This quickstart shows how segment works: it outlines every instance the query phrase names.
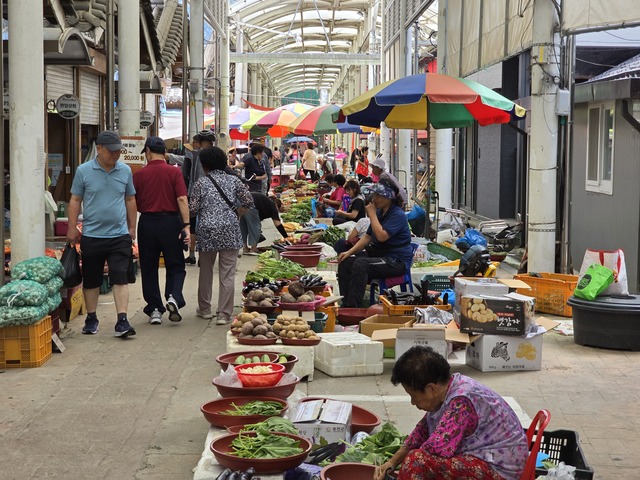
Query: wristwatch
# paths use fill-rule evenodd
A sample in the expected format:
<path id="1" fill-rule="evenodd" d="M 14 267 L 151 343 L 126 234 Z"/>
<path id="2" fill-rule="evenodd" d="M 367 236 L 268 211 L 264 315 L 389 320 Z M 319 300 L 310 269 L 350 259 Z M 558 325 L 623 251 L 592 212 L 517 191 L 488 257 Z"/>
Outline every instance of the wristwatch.
<path id="1" fill-rule="evenodd" d="M 184 228 L 185 227 L 190 226 L 190 223 L 186 222 L 188 223 L 183 223 L 182 227 Z"/>

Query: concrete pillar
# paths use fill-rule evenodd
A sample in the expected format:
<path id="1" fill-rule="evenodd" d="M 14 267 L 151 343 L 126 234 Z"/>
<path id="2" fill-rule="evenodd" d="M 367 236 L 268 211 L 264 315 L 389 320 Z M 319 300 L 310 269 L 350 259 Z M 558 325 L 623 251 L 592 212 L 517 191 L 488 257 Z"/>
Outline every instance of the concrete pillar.
<path id="1" fill-rule="evenodd" d="M 255 91 L 254 89 L 255 95 L 255 102 L 260 105 L 264 104 L 263 103 L 263 95 L 262 74 L 259 72 L 257 72 L 256 78 Z"/>
<path id="2" fill-rule="evenodd" d="M 11 227 L 12 247 L 11 258 L 13 266 L 26 259 L 43 255 L 45 244 L 45 214 L 43 197 L 45 185 L 44 117 L 45 113 L 44 98 L 43 31 L 42 27 L 43 5 L 42 0 L 11 0 L 8 6 L 8 19 L 12 32 L 8 47 L 9 63 L 9 133 L 11 181 L 10 179 Z"/>
<path id="3" fill-rule="evenodd" d="M 262 83 L 262 104 L 268 107 L 270 100 L 268 79 L 265 73 Z"/>
<path id="4" fill-rule="evenodd" d="M 119 130 L 121 135 L 128 136 L 140 135 L 140 22 L 140 6 L 138 2 L 120 2 L 118 13 L 118 66 L 119 73 L 118 90 Z"/>
<path id="5" fill-rule="evenodd" d="M 531 58 L 531 114 L 528 206 L 528 270 L 536 272 L 555 272 L 557 181 L 557 163 L 558 122 L 555 109 L 558 86 L 555 79 L 559 79 L 559 37 L 554 33 L 558 24 L 557 14 L 551 3 L 545 0 L 534 0 L 533 24 L 532 28 L 533 44 Z"/>
<path id="6" fill-rule="evenodd" d="M 234 101 L 234 105 L 241 107 L 242 105 L 242 91 L 244 79 L 243 80 L 244 64 L 240 63 L 235 63 L 235 78 Z M 241 25 L 237 24 L 236 47 L 236 53 L 243 53 L 244 49 L 243 42 L 244 37 Z"/>
<path id="7" fill-rule="evenodd" d="M 451 208 L 452 204 L 452 145 L 453 133 L 452 129 L 438 129 L 436 135 L 436 161 L 437 159 L 436 169 L 435 188 L 439 195 L 439 205 L 446 208 Z"/>
<path id="8" fill-rule="evenodd" d="M 190 0 L 190 7 L 189 49 L 190 55 L 189 82 L 189 137 L 191 138 L 196 134 L 203 129 L 204 113 L 203 109 L 204 105 L 204 11 L 203 4 L 204 0 Z"/>
<path id="9" fill-rule="evenodd" d="M 255 103 L 258 103 L 258 90 L 257 92 L 258 84 L 258 64 L 254 63 L 249 69 L 249 74 L 250 78 L 249 85 L 249 100 Z"/>
<path id="10" fill-rule="evenodd" d="M 220 90 L 220 116 L 219 137 L 216 144 L 226 152 L 230 146 L 229 129 L 229 114 L 230 92 L 229 54 L 229 32 L 228 23 L 226 19 L 229 15 L 225 15 L 224 26 L 226 33 L 220 40 Z"/>
<path id="11" fill-rule="evenodd" d="M 411 154 L 412 150 L 411 130 L 405 129 L 398 129 L 397 134 L 398 170 L 403 173 L 396 175 L 405 188 L 412 183 L 411 176 Z M 409 45 L 408 39 L 410 36 L 410 30 L 402 30 L 400 37 L 400 56 L 399 60 L 402 76 L 406 76 L 411 75 L 412 69 L 412 58 L 409 54 L 408 44 Z M 401 14 L 400 18 L 406 18 L 406 2 L 401 2 Z"/>

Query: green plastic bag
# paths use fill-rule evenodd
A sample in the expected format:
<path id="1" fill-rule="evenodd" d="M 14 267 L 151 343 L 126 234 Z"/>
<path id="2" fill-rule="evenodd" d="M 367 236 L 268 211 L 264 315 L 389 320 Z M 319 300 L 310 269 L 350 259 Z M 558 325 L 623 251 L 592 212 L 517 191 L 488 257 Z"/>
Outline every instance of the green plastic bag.
<path id="1" fill-rule="evenodd" d="M 574 296 L 592 301 L 610 285 L 614 282 L 614 271 L 599 264 L 594 263 L 588 267 L 584 275 L 580 278 L 577 286 L 574 292 Z"/>

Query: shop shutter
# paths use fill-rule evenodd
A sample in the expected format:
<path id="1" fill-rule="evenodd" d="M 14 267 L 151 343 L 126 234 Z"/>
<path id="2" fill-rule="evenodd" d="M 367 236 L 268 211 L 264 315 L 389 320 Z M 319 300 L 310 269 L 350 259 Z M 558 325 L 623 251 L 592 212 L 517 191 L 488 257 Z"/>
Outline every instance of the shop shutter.
<path id="1" fill-rule="evenodd" d="M 81 71 L 80 74 L 80 96 L 81 104 L 80 121 L 82 124 L 93 125 L 100 125 L 100 105 L 101 101 L 100 96 L 100 77 L 87 72 Z"/>
<path id="2" fill-rule="evenodd" d="M 62 94 L 74 94 L 73 75 L 73 67 L 67 66 L 58 66 L 50 65 L 46 67 L 46 87 L 47 91 L 46 96 L 47 101 L 52 100 L 55 102 Z"/>

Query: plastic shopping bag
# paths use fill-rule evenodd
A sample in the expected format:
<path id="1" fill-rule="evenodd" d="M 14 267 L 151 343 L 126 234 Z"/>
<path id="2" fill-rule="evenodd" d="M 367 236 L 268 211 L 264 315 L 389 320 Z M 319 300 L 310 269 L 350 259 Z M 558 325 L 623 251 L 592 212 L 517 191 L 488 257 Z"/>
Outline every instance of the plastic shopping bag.
<path id="1" fill-rule="evenodd" d="M 592 264 L 596 263 L 608 268 L 614 272 L 614 282 L 602 293 L 606 295 L 629 295 L 627 280 L 627 275 L 623 249 L 619 249 L 610 251 L 606 250 L 601 250 L 587 249 L 583 261 L 580 271 L 581 277 Z"/>
<path id="2" fill-rule="evenodd" d="M 585 273 L 580 278 L 577 286 L 573 293 L 577 297 L 592 301 L 596 299 L 597 296 L 606 290 L 608 286 L 612 284 L 614 280 L 614 272 L 608 268 L 596 263 L 594 263 L 588 267 Z"/>
<path id="3" fill-rule="evenodd" d="M 63 267 L 63 271 L 60 275 L 63 281 L 63 285 L 68 288 L 78 286 L 82 281 L 82 275 L 80 267 L 80 257 L 75 247 L 68 242 L 65 247 L 60 261 Z"/>

